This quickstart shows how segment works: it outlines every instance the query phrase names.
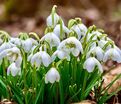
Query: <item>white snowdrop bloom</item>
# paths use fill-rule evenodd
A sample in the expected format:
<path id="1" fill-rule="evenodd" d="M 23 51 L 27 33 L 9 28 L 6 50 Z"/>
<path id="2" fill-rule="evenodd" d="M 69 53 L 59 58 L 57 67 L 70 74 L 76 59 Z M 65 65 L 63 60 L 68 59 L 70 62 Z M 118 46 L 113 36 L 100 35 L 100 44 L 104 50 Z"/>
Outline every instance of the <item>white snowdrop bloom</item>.
<path id="1" fill-rule="evenodd" d="M 15 47 L 12 48 L 4 50 L 1 52 L 0 53 L 0 60 L 1 60 L 5 57 L 7 57 L 8 58 L 10 62 L 15 62 L 16 66 L 19 67 L 20 67 L 20 66 L 22 62 L 22 58 L 19 48 Z"/>
<path id="2" fill-rule="evenodd" d="M 59 82 L 60 78 L 60 75 L 56 68 L 52 67 L 54 68 L 52 68 L 46 73 L 45 78 L 45 83 L 47 84 L 49 82 L 53 84 L 53 83 L 58 82 Z"/>
<path id="3" fill-rule="evenodd" d="M 103 70 L 102 66 L 99 61 L 95 58 L 93 57 L 91 57 L 87 59 L 84 63 L 84 64 L 83 68 L 87 70 L 89 72 L 93 72 L 93 71 L 95 68 L 97 66 L 100 72 L 103 72 Z"/>
<path id="4" fill-rule="evenodd" d="M 95 48 L 91 48 L 89 52 L 88 52 L 86 57 L 89 58 L 92 54 L 94 58 L 96 55 L 96 58 L 100 61 L 102 61 L 104 56 L 104 51 L 99 47 L 93 47 Z"/>
<path id="5" fill-rule="evenodd" d="M 0 52 L 4 51 L 3 50 L 11 48 L 15 46 L 15 45 L 9 42 L 4 42 L 0 47 Z"/>
<path id="6" fill-rule="evenodd" d="M 121 56 L 121 49 L 119 49 L 115 44 L 114 47 L 119 53 Z"/>
<path id="7" fill-rule="evenodd" d="M 59 44 L 58 49 L 59 50 L 61 50 L 68 53 L 72 53 L 74 56 L 78 56 L 80 52 L 83 53 L 83 50 L 81 42 L 74 37 L 69 37 L 71 38 L 68 38 L 64 40 Z"/>
<path id="8" fill-rule="evenodd" d="M 109 42 L 106 40 L 102 40 L 98 41 L 98 46 L 102 48 L 104 48 L 104 46 Z M 106 50 L 110 49 L 112 47 L 110 43 L 106 48 Z"/>
<path id="9" fill-rule="evenodd" d="M 55 34 L 51 32 L 52 33 L 48 33 L 41 38 L 41 41 L 45 41 L 49 43 L 51 47 L 54 47 L 59 45 L 60 44 L 60 40 Z"/>
<path id="10" fill-rule="evenodd" d="M 27 61 L 30 61 L 33 55 L 34 51 L 37 46 L 33 46 L 29 55 L 27 58 Z"/>
<path id="11" fill-rule="evenodd" d="M 89 41 L 91 39 L 92 40 L 96 40 L 98 36 L 99 37 L 103 34 L 101 32 L 97 31 L 92 31 L 92 32 L 87 34 L 87 39 L 85 40 Z M 92 39 L 90 38 L 93 37 Z"/>
<path id="12" fill-rule="evenodd" d="M 39 43 L 35 40 L 31 38 L 29 38 L 27 39 L 22 41 L 22 46 L 26 53 L 29 53 L 27 52 L 31 51 L 32 47 L 38 44 Z"/>
<path id="13" fill-rule="evenodd" d="M 60 30 L 60 24 L 57 24 L 54 29 L 53 31 L 55 35 L 59 37 L 60 39 L 60 32 L 61 28 Z M 65 33 L 69 34 L 70 31 L 63 23 L 62 28 L 63 33 L 62 34 L 64 39 L 65 37 Z"/>
<path id="14" fill-rule="evenodd" d="M 21 75 L 21 68 L 16 66 L 16 65 L 17 64 L 13 63 L 8 67 L 7 71 L 7 75 L 10 75 L 11 73 L 12 76 Z"/>
<path id="15" fill-rule="evenodd" d="M 70 55 L 66 52 L 60 50 L 56 50 L 58 51 L 55 51 L 51 57 L 53 62 L 57 56 L 59 59 L 62 59 L 66 58 L 69 62 L 70 60 Z"/>
<path id="16" fill-rule="evenodd" d="M 55 28 L 56 24 L 59 22 L 60 17 L 57 15 L 57 13 L 54 13 L 54 16 L 52 16 L 52 14 L 49 15 L 49 16 L 47 17 L 46 22 L 47 23 L 47 26 L 54 26 Z M 54 18 L 53 17 L 54 17 Z M 52 19 L 53 18 L 53 19 Z M 54 20 L 54 21 L 53 21 Z"/>
<path id="17" fill-rule="evenodd" d="M 32 56 L 31 60 L 31 64 L 37 66 L 35 67 L 39 67 L 42 63 L 45 67 L 48 67 L 51 62 L 51 58 L 48 53 L 47 53 L 43 51 L 40 51 L 38 52 Z"/>
<path id="18" fill-rule="evenodd" d="M 79 41 L 81 37 L 86 35 L 87 29 L 87 27 L 83 24 L 79 24 L 77 25 L 73 25 L 71 28 L 71 30 L 75 31 L 78 36 Z"/>
<path id="19" fill-rule="evenodd" d="M 106 51 L 104 56 L 103 60 L 105 63 L 108 59 L 112 59 L 112 60 L 117 62 L 120 63 L 121 63 L 121 52 L 116 48 L 110 48 L 110 49 Z"/>
<path id="20" fill-rule="evenodd" d="M 21 46 L 21 40 L 19 38 L 15 38 L 11 37 L 9 42 L 18 46 Z"/>

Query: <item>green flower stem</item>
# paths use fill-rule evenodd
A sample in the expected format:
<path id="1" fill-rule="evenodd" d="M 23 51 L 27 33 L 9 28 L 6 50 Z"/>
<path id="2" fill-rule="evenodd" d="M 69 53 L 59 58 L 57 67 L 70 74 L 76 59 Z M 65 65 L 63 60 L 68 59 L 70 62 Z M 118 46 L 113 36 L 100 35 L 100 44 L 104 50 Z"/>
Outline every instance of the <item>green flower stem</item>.
<path id="1" fill-rule="evenodd" d="M 63 24 L 61 18 L 60 21 L 60 40 L 63 40 Z"/>
<path id="2" fill-rule="evenodd" d="M 72 78 L 73 82 L 71 83 L 75 83 L 76 79 L 77 64 L 76 60 L 73 56 L 73 59 L 71 61 L 71 65 L 72 73 L 71 71 L 72 75 Z"/>
<path id="3" fill-rule="evenodd" d="M 55 10 L 57 7 L 55 4 L 52 9 L 52 13 L 51 11 L 52 17 L 52 22 L 54 28 L 54 15 L 56 12 L 56 10 Z"/>
<path id="4" fill-rule="evenodd" d="M 84 98 L 85 92 L 84 94 L 87 82 L 86 84 L 87 81 L 88 73 L 88 72 L 85 71 L 85 76 L 84 77 L 82 89 L 81 93 L 81 97 L 80 100 L 84 100 Z"/>
<path id="5" fill-rule="evenodd" d="M 64 104 L 64 93 L 63 88 L 62 79 L 60 79 L 59 84 L 60 97 L 60 104 Z"/>
<path id="6" fill-rule="evenodd" d="M 32 79 L 32 83 L 33 87 L 32 85 L 33 88 L 34 96 L 33 96 L 35 100 L 36 96 L 36 90 L 37 86 L 36 73 L 36 69 L 37 68 L 33 67 L 33 74 Z"/>
<path id="7" fill-rule="evenodd" d="M 3 59 L 2 65 L 3 73 L 4 78 L 6 76 L 5 65 L 5 59 Z"/>
<path id="8" fill-rule="evenodd" d="M 31 33 L 30 31 L 29 36 L 33 36 L 39 41 L 40 40 L 38 35 L 36 33 L 32 32 Z"/>
<path id="9" fill-rule="evenodd" d="M 26 95 L 27 91 L 26 79 L 26 75 L 27 63 L 27 53 L 24 53 L 23 56 L 23 65 L 24 77 L 24 87 L 25 93 L 24 91 L 25 99 L 25 104 L 28 104 L 27 97 Z"/>
<path id="10" fill-rule="evenodd" d="M 74 81 L 76 81 L 76 77 L 77 73 L 76 74 L 77 70 L 77 61 L 75 57 L 74 59 L 74 69 L 73 67 L 74 73 Z"/>

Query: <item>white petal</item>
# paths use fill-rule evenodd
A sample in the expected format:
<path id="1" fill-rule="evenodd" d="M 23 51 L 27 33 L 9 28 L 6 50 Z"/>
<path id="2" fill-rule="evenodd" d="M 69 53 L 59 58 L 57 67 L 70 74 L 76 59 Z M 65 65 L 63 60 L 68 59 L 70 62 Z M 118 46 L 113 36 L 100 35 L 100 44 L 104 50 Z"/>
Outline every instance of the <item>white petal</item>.
<path id="1" fill-rule="evenodd" d="M 114 61 L 118 61 L 116 62 L 121 63 L 121 55 L 119 51 L 115 48 L 110 48 L 112 49 L 107 50 L 104 56 L 103 60 L 105 63 L 108 59 L 112 59 Z"/>
<path id="2" fill-rule="evenodd" d="M 17 74 L 20 75 L 20 69 L 21 71 L 20 67 L 16 67 L 15 63 L 13 63 L 8 67 L 7 74 L 8 76 L 11 72 L 12 76 L 16 76 Z"/>
<path id="3" fill-rule="evenodd" d="M 42 61 L 44 65 L 44 66 L 48 67 L 51 62 L 51 56 L 50 58 L 49 54 L 45 53 L 47 52 L 41 51 L 40 50 L 40 54 L 42 55 L 41 58 L 42 56 Z"/>
<path id="4" fill-rule="evenodd" d="M 5 57 L 7 56 L 8 51 L 6 50 L 2 50 L 4 51 L 0 52 L 0 60 L 1 60 Z"/>
<path id="5" fill-rule="evenodd" d="M 72 53 L 76 58 L 78 56 L 80 52 L 79 51 L 79 50 L 75 48 L 72 52 Z"/>
<path id="6" fill-rule="evenodd" d="M 32 56 L 31 60 L 31 64 L 37 66 L 35 67 L 39 67 L 41 64 L 41 62 L 42 60 L 39 52 L 38 52 Z"/>
<path id="7" fill-rule="evenodd" d="M 81 37 L 81 32 L 78 26 L 79 25 L 73 25 L 75 26 L 71 27 L 71 30 L 75 31 L 78 36 L 78 39 L 82 38 Z"/>
<path id="8" fill-rule="evenodd" d="M 58 46 L 60 43 L 60 39 L 53 33 L 48 33 L 42 37 L 41 40 L 42 41 L 47 41 L 50 45 L 51 47 Z"/>
<path id="9" fill-rule="evenodd" d="M 93 72 L 93 71 L 96 65 L 97 67 L 98 65 L 98 70 L 99 68 L 100 72 L 103 72 L 102 66 L 98 60 L 93 57 L 88 58 L 84 63 L 84 66 L 83 66 L 85 70 L 86 68 L 88 72 Z"/>
<path id="10" fill-rule="evenodd" d="M 4 43 L 0 46 L 0 52 L 1 52 L 6 49 L 12 48 L 14 45 L 8 42 L 7 44 L 6 42 Z"/>
<path id="11" fill-rule="evenodd" d="M 59 37 L 60 39 L 60 24 L 59 24 L 57 25 L 56 25 L 53 31 L 55 35 Z"/>
<path id="12" fill-rule="evenodd" d="M 64 56 L 65 58 L 67 54 L 63 51 L 58 51 L 57 55 L 58 53 L 58 56 L 59 59 L 64 59 Z"/>
<path id="13" fill-rule="evenodd" d="M 95 57 L 96 55 L 96 58 L 100 61 L 102 61 L 104 56 L 104 51 L 99 47 L 95 47 L 91 48 L 89 52 L 87 54 L 87 58 L 91 56 L 92 53 Z"/>
<path id="14" fill-rule="evenodd" d="M 88 72 L 92 72 L 94 69 L 96 64 L 93 58 L 88 58 L 84 63 L 84 69 L 87 69 Z"/>
<path id="15" fill-rule="evenodd" d="M 78 49 L 80 54 L 80 52 L 83 53 L 83 50 L 81 42 L 74 37 L 69 37 L 71 38 L 68 38 L 64 40 L 59 44 L 58 49 L 58 50 L 62 50 L 68 53 L 72 52 L 74 48 L 75 49 Z M 66 46 L 68 45 L 69 47 Z M 73 44 L 73 45 L 72 46 L 72 44 Z M 69 46 L 69 45 L 70 45 L 71 46 Z"/>
<path id="16" fill-rule="evenodd" d="M 55 81 L 58 82 L 59 82 L 60 78 L 60 74 L 59 73 L 56 69 L 57 68 L 52 68 L 46 73 L 45 78 L 45 83 L 49 83 L 47 82 L 54 83 Z"/>
<path id="17" fill-rule="evenodd" d="M 52 22 L 52 15 L 49 15 L 47 18 L 46 23 L 47 21 L 47 26 L 53 26 L 53 24 L 55 26 L 58 22 L 60 17 L 55 13 L 54 16 L 54 24 Z"/>
<path id="18" fill-rule="evenodd" d="M 121 55 L 117 50 L 113 50 L 113 54 L 112 52 L 113 56 L 112 54 L 112 60 L 117 61 L 119 63 L 121 63 Z"/>
<path id="19" fill-rule="evenodd" d="M 10 42 L 18 46 L 21 46 L 21 40 L 18 38 L 13 38 L 13 36 L 10 40 Z"/>
<path id="20" fill-rule="evenodd" d="M 22 46 L 26 53 L 30 51 L 31 50 L 33 46 L 38 44 L 37 41 L 31 38 L 29 38 L 24 41 L 22 41 Z"/>
<path id="21" fill-rule="evenodd" d="M 17 67 L 20 67 L 22 62 L 22 56 L 19 55 L 17 59 L 16 61 L 15 59 L 15 63 Z"/>

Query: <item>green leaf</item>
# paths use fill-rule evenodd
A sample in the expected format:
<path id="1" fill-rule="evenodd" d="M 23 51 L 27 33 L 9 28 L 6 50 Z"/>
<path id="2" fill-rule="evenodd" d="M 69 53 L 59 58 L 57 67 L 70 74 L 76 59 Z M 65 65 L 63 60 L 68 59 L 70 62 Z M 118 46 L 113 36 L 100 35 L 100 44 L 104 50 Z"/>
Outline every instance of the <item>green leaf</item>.
<path id="1" fill-rule="evenodd" d="M 1 77 L 0 77 L 0 95 L 4 97 L 4 98 L 8 98 L 9 95 L 6 84 L 5 84 L 3 80 L 2 82 L 3 78 Z"/>
<path id="2" fill-rule="evenodd" d="M 42 104 L 43 103 L 44 91 L 45 84 L 44 79 L 43 77 L 41 84 L 41 86 L 39 86 L 39 90 L 36 97 L 35 102 L 35 104 L 38 104 L 40 100 Z"/>

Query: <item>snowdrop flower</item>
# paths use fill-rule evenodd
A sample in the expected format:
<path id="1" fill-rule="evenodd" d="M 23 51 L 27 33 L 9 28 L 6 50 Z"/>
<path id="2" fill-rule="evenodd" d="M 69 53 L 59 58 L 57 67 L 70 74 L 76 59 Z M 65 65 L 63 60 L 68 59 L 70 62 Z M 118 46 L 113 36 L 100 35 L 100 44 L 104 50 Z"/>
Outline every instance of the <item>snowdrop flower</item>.
<path id="1" fill-rule="evenodd" d="M 51 32 L 52 33 L 48 33 L 41 38 L 41 41 L 47 41 L 50 45 L 52 47 L 58 46 L 60 44 L 60 40 L 55 34 Z"/>
<path id="2" fill-rule="evenodd" d="M 0 60 L 1 60 L 5 57 L 7 57 L 8 58 L 10 62 L 15 62 L 16 66 L 19 67 L 20 67 L 22 60 L 22 58 L 19 48 L 15 47 L 12 48 L 4 50 L 1 52 L 0 53 Z"/>
<path id="3" fill-rule="evenodd" d="M 114 47 L 120 54 L 121 56 L 121 49 L 119 49 L 115 44 Z"/>
<path id="4" fill-rule="evenodd" d="M 93 47 L 95 48 L 91 48 L 89 52 L 88 52 L 86 57 L 88 58 L 92 55 L 97 57 L 96 58 L 100 61 L 102 61 L 104 56 L 104 51 L 99 47 Z"/>
<path id="5" fill-rule="evenodd" d="M 100 71 L 101 72 L 103 72 L 102 66 L 99 61 L 95 58 L 93 57 L 88 58 L 84 63 L 84 67 L 83 65 L 84 69 L 85 69 L 89 72 L 93 72 L 94 68 L 95 70 L 96 65 Z"/>
<path id="6" fill-rule="evenodd" d="M 19 67 L 17 67 L 15 63 L 13 63 L 8 67 L 7 71 L 7 75 L 9 75 L 11 73 L 12 76 L 21 75 L 21 68 Z"/>
<path id="7" fill-rule="evenodd" d="M 47 84 L 49 82 L 53 84 L 55 82 L 59 82 L 60 78 L 60 75 L 56 68 L 52 68 L 46 73 L 45 78 L 45 83 Z"/>
<path id="8" fill-rule="evenodd" d="M 95 40 L 102 35 L 102 33 L 98 31 L 92 31 L 92 32 L 87 34 L 87 41 L 89 41 L 92 36 L 93 36 L 92 40 Z"/>
<path id="9" fill-rule="evenodd" d="M 63 59 L 66 58 L 69 62 L 70 60 L 70 55 L 66 52 L 59 50 L 58 50 L 54 52 L 52 56 L 52 61 L 54 61 L 57 56 L 59 59 Z"/>
<path id="10" fill-rule="evenodd" d="M 47 26 L 54 26 L 55 27 L 57 23 L 59 22 L 60 17 L 57 15 L 57 13 L 54 13 L 54 16 L 52 16 L 52 14 L 49 15 L 49 16 L 47 17 L 46 23 L 47 23 Z M 53 17 L 55 17 L 53 18 Z"/>
<path id="11" fill-rule="evenodd" d="M 71 28 L 71 30 L 75 31 L 78 36 L 79 41 L 81 37 L 86 35 L 87 29 L 87 27 L 83 24 L 79 24 L 77 25 L 73 25 Z"/>
<path id="12" fill-rule="evenodd" d="M 33 55 L 34 51 L 37 46 L 33 46 L 29 55 L 27 58 L 27 61 L 30 61 Z"/>
<path id="13" fill-rule="evenodd" d="M 68 38 L 64 40 L 59 44 L 58 49 L 59 50 L 61 50 L 68 53 L 72 53 L 74 56 L 78 56 L 80 52 L 83 53 L 83 50 L 81 42 L 74 37 L 69 37 L 71 38 Z"/>
<path id="14" fill-rule="evenodd" d="M 103 60 L 105 63 L 108 59 L 112 59 L 112 60 L 117 62 L 120 63 L 121 63 L 121 51 L 118 50 L 120 49 L 118 49 L 114 47 L 115 48 L 111 48 L 105 52 L 105 54 Z"/>
<path id="15" fill-rule="evenodd" d="M 57 24 L 54 29 L 53 31 L 55 35 L 59 37 L 60 39 L 60 33 L 61 29 L 60 28 L 60 24 Z M 65 38 L 65 33 L 69 34 L 70 31 L 63 23 L 62 28 L 63 33 L 62 34 L 63 38 Z"/>
<path id="16" fill-rule="evenodd" d="M 31 38 L 29 38 L 27 39 L 22 41 L 22 46 L 26 53 L 30 51 L 31 50 L 33 46 L 37 45 L 39 43 L 37 41 Z"/>
<path id="17" fill-rule="evenodd" d="M 15 45 L 9 42 L 4 42 L 0 47 L 0 52 L 4 51 L 3 50 L 11 48 L 15 46 Z"/>
<path id="18" fill-rule="evenodd" d="M 21 40 L 19 38 L 15 38 L 11 37 L 9 42 L 14 44 L 18 46 L 21 46 Z"/>
<path id="19" fill-rule="evenodd" d="M 102 48 L 104 48 L 104 46 L 109 42 L 106 40 L 102 40 L 98 41 L 98 46 Z M 112 47 L 110 43 L 106 48 L 106 50 L 110 49 Z"/>
<path id="20" fill-rule="evenodd" d="M 48 67 L 51 62 L 51 58 L 48 53 L 47 53 L 43 51 L 40 51 L 38 52 L 32 56 L 31 60 L 31 64 L 37 66 L 35 67 L 39 67 L 42 63 L 45 67 Z"/>

